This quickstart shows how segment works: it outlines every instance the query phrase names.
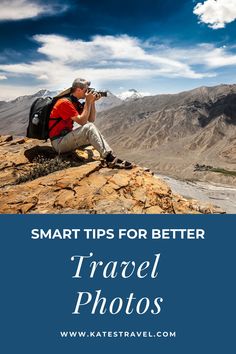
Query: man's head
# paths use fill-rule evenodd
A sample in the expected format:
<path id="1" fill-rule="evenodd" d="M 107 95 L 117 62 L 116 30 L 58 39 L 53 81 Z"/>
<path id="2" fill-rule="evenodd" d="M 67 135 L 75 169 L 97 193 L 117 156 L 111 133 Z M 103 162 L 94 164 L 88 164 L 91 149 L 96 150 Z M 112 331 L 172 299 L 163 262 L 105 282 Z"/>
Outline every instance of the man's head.
<path id="1" fill-rule="evenodd" d="M 90 81 L 80 78 L 76 78 L 73 82 L 72 84 L 71 93 L 76 97 L 79 99 L 81 98 L 85 98 L 85 94 L 91 83 L 90 82 Z"/>

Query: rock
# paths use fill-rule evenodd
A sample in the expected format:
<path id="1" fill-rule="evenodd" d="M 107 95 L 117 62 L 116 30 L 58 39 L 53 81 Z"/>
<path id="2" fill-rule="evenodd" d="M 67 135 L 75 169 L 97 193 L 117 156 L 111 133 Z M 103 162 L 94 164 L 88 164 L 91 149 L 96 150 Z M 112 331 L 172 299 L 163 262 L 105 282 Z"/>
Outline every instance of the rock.
<path id="1" fill-rule="evenodd" d="M 16 138 L 18 139 L 14 139 L 10 144 L 10 145 L 14 145 L 26 143 L 24 142 L 26 141 L 25 138 Z"/>
<path id="2" fill-rule="evenodd" d="M 13 138 L 11 135 L 6 135 L 4 136 L 0 136 L 0 144 L 8 142 L 14 139 Z"/>
<path id="3" fill-rule="evenodd" d="M 147 208 L 145 211 L 146 214 L 160 214 L 165 213 L 163 209 L 158 206 L 154 206 Z"/>
<path id="4" fill-rule="evenodd" d="M 114 189 L 118 189 L 117 190 L 123 187 L 125 187 L 129 185 L 130 178 L 128 174 L 126 173 L 127 174 L 121 173 L 115 175 L 110 179 L 110 183 L 113 183 L 115 185 L 114 188 Z"/>
<path id="5" fill-rule="evenodd" d="M 40 142 L 30 139 L 12 140 L 4 137 L 0 150 L 2 157 L 0 164 L 0 213 L 14 213 L 18 214 L 25 213 L 58 214 L 66 213 L 83 214 L 92 213 L 104 214 L 120 213 L 124 214 L 133 213 L 148 214 L 179 213 L 183 214 L 194 213 L 218 213 L 222 211 L 209 205 L 203 205 L 196 201 L 189 201 L 179 195 L 174 195 L 166 182 L 153 176 L 152 172 L 145 170 L 138 166 L 130 170 L 110 169 L 104 166 L 98 158 L 98 153 L 90 147 L 85 149 L 79 149 L 75 153 L 64 155 L 60 158 L 56 157 L 49 143 Z"/>

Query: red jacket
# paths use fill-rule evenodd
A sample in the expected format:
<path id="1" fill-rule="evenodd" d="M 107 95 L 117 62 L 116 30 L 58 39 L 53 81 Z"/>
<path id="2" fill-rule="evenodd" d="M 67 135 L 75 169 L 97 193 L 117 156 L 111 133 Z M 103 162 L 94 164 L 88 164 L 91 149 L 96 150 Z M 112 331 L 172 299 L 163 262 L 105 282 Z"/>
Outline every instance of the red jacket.
<path id="1" fill-rule="evenodd" d="M 55 124 L 55 120 L 50 119 L 51 118 L 62 118 L 62 120 L 60 121 L 50 130 L 49 135 L 50 139 L 51 138 L 59 137 L 66 134 L 64 133 L 72 131 L 73 127 L 73 122 L 72 117 L 77 116 L 82 113 L 83 109 L 83 105 L 79 102 L 71 102 L 69 99 L 65 98 L 60 98 L 55 104 L 52 110 L 50 115 L 49 122 L 49 129 Z"/>

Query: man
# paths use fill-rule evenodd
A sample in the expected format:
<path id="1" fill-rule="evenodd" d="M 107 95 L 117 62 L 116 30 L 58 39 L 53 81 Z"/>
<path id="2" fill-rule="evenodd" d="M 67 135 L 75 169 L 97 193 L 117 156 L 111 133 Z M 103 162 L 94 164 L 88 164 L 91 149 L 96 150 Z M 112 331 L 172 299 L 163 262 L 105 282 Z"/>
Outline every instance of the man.
<path id="1" fill-rule="evenodd" d="M 78 78 L 74 80 L 74 81 L 70 90 L 70 95 L 67 97 L 63 97 L 58 100 L 51 111 L 49 122 L 50 136 L 52 146 L 59 154 L 72 151 L 81 146 L 90 144 L 97 150 L 107 163 L 108 167 L 129 169 L 133 167 L 131 163 L 118 158 L 113 154 L 112 150 L 100 132 L 93 123 L 96 118 L 95 100 L 96 101 L 102 97 L 96 93 L 94 93 L 89 91 L 90 82 L 84 79 Z M 73 130 L 73 122 L 79 123 L 79 127 Z M 50 118 L 61 118 L 61 122 L 55 123 L 55 119 Z M 85 99 L 85 103 L 81 104 L 78 100 Z"/>

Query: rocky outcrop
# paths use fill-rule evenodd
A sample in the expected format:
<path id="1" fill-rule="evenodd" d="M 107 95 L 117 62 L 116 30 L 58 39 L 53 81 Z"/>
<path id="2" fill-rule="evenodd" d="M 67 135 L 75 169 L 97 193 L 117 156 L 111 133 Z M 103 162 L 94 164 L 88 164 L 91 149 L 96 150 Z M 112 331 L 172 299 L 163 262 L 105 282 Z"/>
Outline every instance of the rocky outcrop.
<path id="1" fill-rule="evenodd" d="M 151 172 L 138 166 L 130 170 L 108 169 L 100 159 L 97 152 L 89 147 L 83 150 L 77 150 L 76 153 L 57 158 L 49 143 L 43 143 L 35 140 L 24 138 L 13 139 L 12 136 L 1 136 L 0 141 L 0 151 L 1 155 L 0 168 L 0 213 L 134 213 L 150 214 L 169 213 L 218 213 L 222 211 L 209 205 L 205 205 L 193 200 L 188 200 L 178 195 L 174 195 L 168 185 L 162 180 L 153 176 Z"/>

